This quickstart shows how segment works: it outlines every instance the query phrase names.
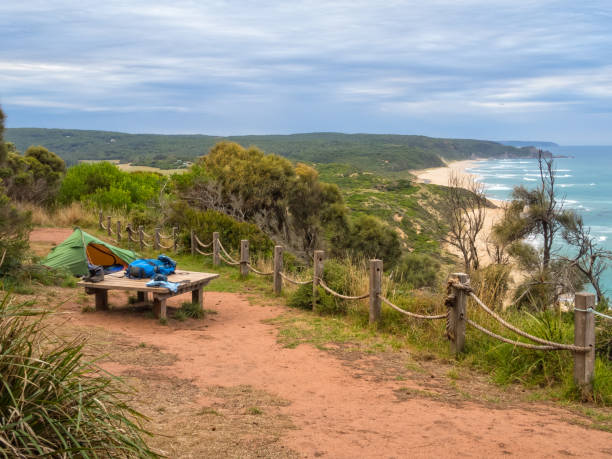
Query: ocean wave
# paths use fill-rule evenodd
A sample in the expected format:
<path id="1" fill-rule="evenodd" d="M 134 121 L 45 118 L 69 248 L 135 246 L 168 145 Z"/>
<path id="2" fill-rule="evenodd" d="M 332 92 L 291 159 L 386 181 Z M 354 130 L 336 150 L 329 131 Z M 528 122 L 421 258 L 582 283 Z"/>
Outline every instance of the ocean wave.
<path id="1" fill-rule="evenodd" d="M 601 242 L 603 242 L 607 240 L 607 236 L 599 236 L 598 239 Z"/>
<path id="2" fill-rule="evenodd" d="M 559 186 L 562 188 L 567 188 L 572 187 L 576 184 L 560 184 Z"/>
<path id="3" fill-rule="evenodd" d="M 502 184 L 491 184 L 493 185 L 488 185 L 486 189 L 489 191 L 507 191 L 512 190 L 512 188 L 504 185 Z"/>
<path id="4" fill-rule="evenodd" d="M 523 180 L 528 181 L 536 181 L 538 180 L 534 178 L 524 177 L 523 176 Z"/>

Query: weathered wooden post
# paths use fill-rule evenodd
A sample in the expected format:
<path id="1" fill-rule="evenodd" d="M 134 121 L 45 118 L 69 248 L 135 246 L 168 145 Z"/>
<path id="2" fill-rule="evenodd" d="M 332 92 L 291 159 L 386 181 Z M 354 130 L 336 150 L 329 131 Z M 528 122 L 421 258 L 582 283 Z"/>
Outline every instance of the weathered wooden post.
<path id="1" fill-rule="evenodd" d="M 101 209 L 99 212 L 99 225 L 101 230 L 103 230 L 105 229 L 103 221 L 103 212 Z"/>
<path id="2" fill-rule="evenodd" d="M 107 216 L 107 233 L 109 237 L 112 236 L 111 218 L 111 216 Z"/>
<path id="3" fill-rule="evenodd" d="M 158 227 L 156 227 L 154 231 L 154 250 L 159 250 L 160 246 L 160 228 Z"/>
<path id="4" fill-rule="evenodd" d="M 463 288 L 452 287 L 454 296 L 454 301 L 453 305 L 450 309 L 447 326 L 447 331 L 450 342 L 450 348 L 451 352 L 457 354 L 463 351 L 465 343 L 465 335 L 467 312 L 466 314 L 467 298 L 467 293 Z M 460 283 L 466 285 L 469 281 L 469 276 L 464 273 L 454 273 L 450 276 L 455 278 Z"/>
<path id="5" fill-rule="evenodd" d="M 122 228 L 121 221 L 118 220 L 116 224 L 116 239 L 119 244 L 121 241 L 121 230 Z"/>
<path id="6" fill-rule="evenodd" d="M 219 232 L 213 232 L 212 246 L 213 250 L 213 265 L 215 266 L 219 266 L 220 264 L 220 249 L 219 236 Z"/>
<path id="7" fill-rule="evenodd" d="M 372 259 L 370 262 L 369 285 L 369 322 L 374 323 L 380 321 L 381 307 L 381 302 L 380 295 L 382 291 L 382 283 L 383 261 L 378 259 Z"/>
<path id="8" fill-rule="evenodd" d="M 584 392 L 591 393 L 594 373 L 595 355 L 595 320 L 593 312 L 589 308 L 595 308 L 595 295 L 587 292 L 580 292 L 575 295 L 574 328 L 574 344 L 578 346 L 591 348 L 586 352 L 574 352 L 574 380 L 577 386 Z"/>
<path id="9" fill-rule="evenodd" d="M 129 222 L 126 226 L 126 230 L 128 241 L 128 246 L 131 250 L 132 244 L 132 230 L 131 225 Z"/>
<path id="10" fill-rule="evenodd" d="M 196 243 L 195 238 L 195 234 L 193 229 L 191 229 L 190 235 L 190 239 L 191 255 L 194 256 L 195 256 L 196 251 L 194 250 L 196 249 L 195 245 Z"/>
<path id="11" fill-rule="evenodd" d="M 250 270 L 248 265 L 249 261 L 249 241 L 243 238 L 240 245 L 240 273 L 242 277 L 247 277 Z"/>
<path id="12" fill-rule="evenodd" d="M 142 225 L 138 227 L 139 231 L 139 239 L 140 249 L 141 251 L 144 250 L 144 232 L 143 227 Z"/>
<path id="13" fill-rule="evenodd" d="M 314 250 L 313 267 L 313 299 L 312 297 L 313 310 L 316 310 L 316 306 L 318 302 L 319 298 L 318 286 L 319 284 L 319 279 L 323 277 L 324 267 L 324 250 Z"/>
<path id="14" fill-rule="evenodd" d="M 283 247 L 277 244 L 274 249 L 274 273 L 273 277 L 274 291 L 275 294 L 280 295 L 282 291 L 282 278 L 280 274 L 283 270 Z"/>
<path id="15" fill-rule="evenodd" d="M 178 227 L 173 227 L 172 229 L 173 249 L 174 253 L 177 253 L 178 251 Z"/>

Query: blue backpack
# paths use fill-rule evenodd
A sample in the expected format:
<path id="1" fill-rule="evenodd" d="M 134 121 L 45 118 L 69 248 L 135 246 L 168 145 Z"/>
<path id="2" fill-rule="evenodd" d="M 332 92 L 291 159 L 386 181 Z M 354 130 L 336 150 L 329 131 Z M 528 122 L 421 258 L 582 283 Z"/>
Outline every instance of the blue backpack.
<path id="1" fill-rule="evenodd" d="M 129 264 L 125 272 L 126 277 L 139 279 L 148 278 L 152 278 L 157 274 L 162 274 L 167 275 L 175 273 L 176 262 L 169 257 L 164 255 L 159 255 L 157 259 L 138 259 Z"/>

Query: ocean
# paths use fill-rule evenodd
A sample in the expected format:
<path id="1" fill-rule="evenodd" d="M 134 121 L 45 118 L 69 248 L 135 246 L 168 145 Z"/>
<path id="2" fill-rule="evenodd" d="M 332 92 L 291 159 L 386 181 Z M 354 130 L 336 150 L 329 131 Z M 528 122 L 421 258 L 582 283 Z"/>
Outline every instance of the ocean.
<path id="1" fill-rule="evenodd" d="M 586 225 L 591 227 L 591 234 L 596 237 L 600 244 L 607 249 L 612 251 L 612 146 L 560 146 L 544 148 L 556 155 L 568 156 L 568 158 L 554 158 L 557 182 L 557 190 L 565 201 L 565 207 L 573 209 L 582 215 Z M 480 181 L 484 183 L 487 196 L 498 199 L 509 200 L 514 186 L 522 185 L 528 188 L 536 188 L 539 175 L 536 159 L 500 159 L 480 161 L 466 171 L 478 176 Z M 602 276 L 602 285 L 607 294 L 612 293 L 612 261 L 610 267 Z M 567 250 L 560 241 L 558 248 L 563 251 Z"/>

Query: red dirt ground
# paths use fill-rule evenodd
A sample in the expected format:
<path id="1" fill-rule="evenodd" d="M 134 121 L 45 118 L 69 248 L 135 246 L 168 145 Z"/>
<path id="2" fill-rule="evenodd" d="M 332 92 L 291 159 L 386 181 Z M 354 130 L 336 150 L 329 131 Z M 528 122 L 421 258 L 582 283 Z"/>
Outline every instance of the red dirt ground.
<path id="1" fill-rule="evenodd" d="M 264 306 L 251 304 L 243 295 L 206 291 L 205 306 L 219 313 L 197 322 L 197 327 L 178 329 L 116 309 L 106 312 L 83 313 L 75 302 L 64 305 L 64 310 L 75 312 L 69 315 L 68 324 L 92 329 L 99 327 L 128 338 L 129 344 L 156 347 L 162 352 L 177 355 L 176 361 L 153 367 L 156 373 L 169 377 L 189 380 L 204 392 L 213 385 L 228 386 L 248 385 L 286 400 L 289 404 L 280 408 L 280 413 L 287 415 L 296 428 L 283 433 L 280 442 L 303 457 L 355 458 L 360 457 L 498 457 L 508 455 L 527 457 L 556 457 L 560 456 L 605 457 L 612 455 L 612 434 L 568 423 L 569 412 L 543 403 L 519 403 L 491 408 L 482 403 L 466 401 L 459 404 L 424 396 L 398 398 L 397 390 L 407 385 L 406 381 L 384 380 L 364 374 L 365 358 L 347 365 L 332 353 L 301 345 L 293 349 L 284 348 L 277 341 L 277 327 L 261 321 L 276 317 L 287 310 L 279 305 Z M 53 234 L 44 229 L 33 232 L 33 240 L 59 243 L 68 235 L 57 230 Z M 126 374 L 132 369 L 130 365 L 109 362 L 102 365 L 117 374 Z M 111 304 L 125 304 L 126 296 L 120 292 L 110 295 Z M 170 306 L 191 300 L 185 296 L 171 299 Z M 419 389 L 427 390 L 426 380 Z M 203 398 L 199 401 L 205 406 L 208 401 Z"/>

